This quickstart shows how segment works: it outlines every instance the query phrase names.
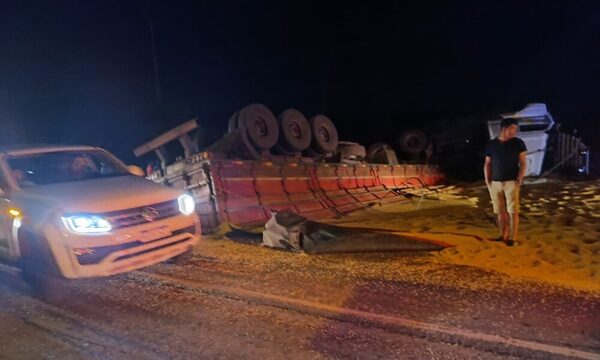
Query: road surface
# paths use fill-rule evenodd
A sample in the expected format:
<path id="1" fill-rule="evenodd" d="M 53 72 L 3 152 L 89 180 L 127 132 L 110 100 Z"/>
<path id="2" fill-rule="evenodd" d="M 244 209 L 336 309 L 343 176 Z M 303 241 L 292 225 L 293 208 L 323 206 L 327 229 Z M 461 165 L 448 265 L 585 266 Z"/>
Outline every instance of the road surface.
<path id="1" fill-rule="evenodd" d="M 136 272 L 105 278 L 56 283 L 55 293 L 45 296 L 34 296 L 20 280 L 17 270 L 3 266 L 0 275 L 0 359 L 290 359 L 478 359 L 549 358 L 600 359 L 600 298 L 598 294 L 517 281 L 498 274 L 463 266 L 434 264 L 428 254 L 406 253 L 321 255 L 315 263 L 306 255 L 259 249 L 252 243 L 232 245 L 231 240 L 207 240 L 197 249 L 193 258 L 184 265 L 162 264 Z M 384 263 L 394 267 L 399 276 L 392 280 L 382 274 L 355 271 L 356 266 L 368 267 L 374 263 Z M 269 267 L 271 252 L 278 258 L 289 257 L 290 261 Z M 230 256 L 231 245 L 236 251 L 247 249 L 247 255 Z"/>

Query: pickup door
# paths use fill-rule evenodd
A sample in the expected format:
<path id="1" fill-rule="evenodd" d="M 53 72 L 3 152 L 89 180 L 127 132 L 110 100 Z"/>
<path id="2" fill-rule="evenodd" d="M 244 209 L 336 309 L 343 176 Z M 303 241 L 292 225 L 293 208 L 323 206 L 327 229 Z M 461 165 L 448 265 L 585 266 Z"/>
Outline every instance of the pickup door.
<path id="1" fill-rule="evenodd" d="M 7 191 L 7 183 L 1 168 L 0 169 L 0 259 L 8 260 L 9 259 L 15 259 L 18 255 L 17 249 L 13 239 L 13 231 L 19 229 L 14 227 L 15 223 L 15 216 L 10 213 L 11 208 L 11 204 L 8 198 Z"/>

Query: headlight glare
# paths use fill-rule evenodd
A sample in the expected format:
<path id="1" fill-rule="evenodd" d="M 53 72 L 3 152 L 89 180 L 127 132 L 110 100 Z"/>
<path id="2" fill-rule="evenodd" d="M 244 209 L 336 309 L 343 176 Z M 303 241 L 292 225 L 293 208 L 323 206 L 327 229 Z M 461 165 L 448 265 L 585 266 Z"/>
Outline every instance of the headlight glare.
<path id="1" fill-rule="evenodd" d="M 66 227 L 70 230 L 77 233 L 102 233 L 109 232 L 112 228 L 110 223 L 105 219 L 101 217 L 96 215 L 81 214 L 79 215 L 64 216 L 62 219 Z"/>
<path id="2" fill-rule="evenodd" d="M 182 194 L 184 195 L 179 196 L 178 201 L 179 209 L 182 214 L 187 215 L 191 215 L 195 210 L 195 202 L 194 198 L 190 195 L 186 194 Z"/>

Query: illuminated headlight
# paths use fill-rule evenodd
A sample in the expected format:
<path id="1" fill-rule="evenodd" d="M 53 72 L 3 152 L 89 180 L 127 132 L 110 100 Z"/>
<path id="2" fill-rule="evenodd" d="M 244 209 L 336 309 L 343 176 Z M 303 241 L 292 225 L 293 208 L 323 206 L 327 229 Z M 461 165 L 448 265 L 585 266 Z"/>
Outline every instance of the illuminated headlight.
<path id="1" fill-rule="evenodd" d="M 184 195 L 179 196 L 178 201 L 179 209 L 181 213 L 185 215 L 189 215 L 193 213 L 195 210 L 195 201 L 193 197 L 187 194 L 182 194 Z"/>
<path id="2" fill-rule="evenodd" d="M 99 216 L 95 215 L 83 215 L 75 215 L 63 217 L 62 219 L 66 227 L 70 230 L 77 233 L 102 233 L 109 232 L 112 228 L 110 223 L 105 219 Z"/>

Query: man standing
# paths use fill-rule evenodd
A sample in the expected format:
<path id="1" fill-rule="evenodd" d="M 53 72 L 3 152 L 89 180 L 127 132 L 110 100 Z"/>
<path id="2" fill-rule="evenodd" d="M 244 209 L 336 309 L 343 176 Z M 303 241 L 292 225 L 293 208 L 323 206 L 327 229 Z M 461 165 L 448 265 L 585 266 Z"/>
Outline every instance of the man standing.
<path id="1" fill-rule="evenodd" d="M 504 241 L 506 245 L 511 246 L 517 241 L 519 218 L 519 192 L 526 170 L 526 146 L 522 139 L 516 137 L 518 129 L 518 120 L 513 118 L 504 118 L 501 123 L 501 131 L 499 136 L 488 143 L 485 152 L 484 177 L 490 194 L 494 212 L 497 216 L 497 223 L 500 235 L 499 241 Z"/>

